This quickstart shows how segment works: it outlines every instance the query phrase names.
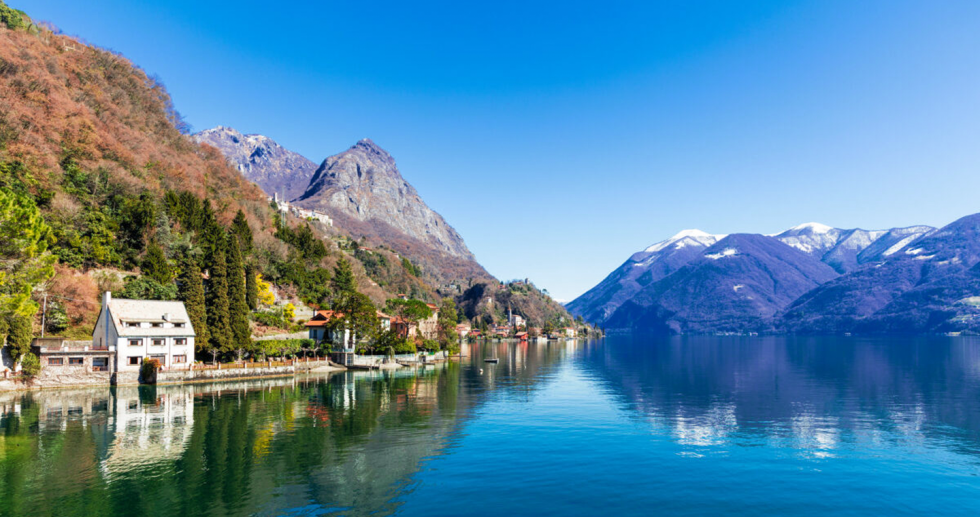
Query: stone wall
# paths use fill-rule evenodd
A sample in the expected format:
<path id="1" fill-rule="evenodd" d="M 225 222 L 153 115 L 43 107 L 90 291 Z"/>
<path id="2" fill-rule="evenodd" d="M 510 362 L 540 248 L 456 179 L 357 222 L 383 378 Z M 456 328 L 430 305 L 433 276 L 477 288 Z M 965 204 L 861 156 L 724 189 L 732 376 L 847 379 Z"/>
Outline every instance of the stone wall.
<path id="1" fill-rule="evenodd" d="M 294 366 L 275 366 L 269 367 L 214 369 L 200 370 L 159 371 L 157 375 L 157 384 L 171 384 L 187 382 L 197 382 L 241 378 L 265 377 L 294 375 L 296 370 Z"/>

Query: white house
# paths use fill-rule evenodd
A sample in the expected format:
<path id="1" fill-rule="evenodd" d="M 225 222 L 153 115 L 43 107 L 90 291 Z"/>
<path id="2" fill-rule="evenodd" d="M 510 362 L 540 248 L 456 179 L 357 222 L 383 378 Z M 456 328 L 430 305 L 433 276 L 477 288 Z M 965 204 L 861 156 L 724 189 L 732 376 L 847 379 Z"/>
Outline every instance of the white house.
<path id="1" fill-rule="evenodd" d="M 526 320 L 522 316 L 515 314 L 508 308 L 508 325 L 516 328 L 519 327 L 526 326 Z"/>
<path id="2" fill-rule="evenodd" d="M 193 362 L 195 333 L 183 303 L 176 301 L 113 299 L 109 291 L 103 294 L 102 307 L 93 332 L 93 347 L 115 349 L 115 371 L 138 371 L 144 358 L 152 358 L 160 361 L 161 366 L 168 369 L 186 367 Z"/>

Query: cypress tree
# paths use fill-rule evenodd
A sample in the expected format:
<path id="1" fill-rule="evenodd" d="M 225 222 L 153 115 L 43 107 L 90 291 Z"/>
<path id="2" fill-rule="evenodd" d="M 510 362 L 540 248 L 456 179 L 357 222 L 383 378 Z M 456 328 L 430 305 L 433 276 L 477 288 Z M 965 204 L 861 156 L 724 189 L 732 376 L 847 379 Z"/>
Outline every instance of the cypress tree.
<path id="1" fill-rule="evenodd" d="M 246 276 L 239 242 L 237 236 L 233 233 L 228 235 L 228 283 L 229 317 L 232 335 L 232 344 L 230 350 L 236 350 L 240 353 L 249 347 L 250 343 L 249 311 L 246 298 Z"/>
<path id="2" fill-rule="evenodd" d="M 231 225 L 231 231 L 238 239 L 239 245 L 243 256 L 247 256 L 251 254 L 253 247 L 253 234 L 242 210 L 239 209 Z"/>
<path id="3" fill-rule="evenodd" d="M 334 271 L 334 275 L 331 281 L 335 296 L 340 296 L 356 292 L 356 280 L 350 264 L 345 258 L 341 257 L 336 266 Z"/>
<path id="4" fill-rule="evenodd" d="M 161 248 L 155 241 L 151 241 L 147 248 L 146 254 L 140 265 L 142 274 L 154 280 L 163 285 L 170 284 L 173 280 L 173 271 Z"/>
<path id="5" fill-rule="evenodd" d="M 184 302 L 191 324 L 196 334 L 195 341 L 196 351 L 201 352 L 205 351 L 209 338 L 207 323 L 207 312 L 205 302 L 205 293 L 200 269 L 194 260 L 188 259 L 184 265 L 180 279 L 179 299 Z"/>
<path id="6" fill-rule="evenodd" d="M 255 267 L 249 264 L 246 268 L 246 300 L 248 308 L 251 310 L 257 309 L 258 299 L 258 288 Z"/>
<path id="7" fill-rule="evenodd" d="M 224 251 L 219 245 L 212 255 L 212 265 L 209 272 L 209 288 L 206 294 L 207 324 L 209 335 L 208 350 L 216 350 L 222 352 L 231 350 L 232 335 L 229 318 L 229 300 L 227 270 Z"/>

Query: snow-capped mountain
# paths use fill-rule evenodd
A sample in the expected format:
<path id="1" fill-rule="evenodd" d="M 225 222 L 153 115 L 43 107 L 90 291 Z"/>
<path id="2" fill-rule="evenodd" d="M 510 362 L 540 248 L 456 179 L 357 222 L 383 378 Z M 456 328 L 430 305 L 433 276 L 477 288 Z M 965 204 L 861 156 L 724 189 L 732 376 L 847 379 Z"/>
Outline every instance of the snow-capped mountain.
<path id="1" fill-rule="evenodd" d="M 704 250 L 726 236 L 709 234 L 700 230 L 693 229 L 682 231 L 668 239 L 656 243 L 636 253 L 592 289 L 567 305 L 570 311 L 592 321 L 603 321 L 623 303 L 631 298 L 642 288 L 667 276 L 697 257 Z"/>
<path id="2" fill-rule="evenodd" d="M 879 260 L 817 288 L 803 296 L 788 308 L 780 324 L 785 330 L 795 332 L 942 332 L 980 329 L 980 213 L 960 219 L 938 230 L 930 229 L 922 236 L 923 227 L 908 228 L 895 231 L 890 241 L 880 244 L 874 253 Z"/>
<path id="3" fill-rule="evenodd" d="M 819 259 L 831 266 L 840 273 L 849 272 L 866 263 L 878 260 L 887 254 L 895 253 L 934 229 L 927 226 L 918 226 L 906 228 L 895 228 L 887 230 L 839 229 L 816 223 L 805 223 L 773 236 L 784 243 Z"/>
<path id="4" fill-rule="evenodd" d="M 574 313 L 607 327 L 664 332 L 734 332 L 757 331 L 794 332 L 915 332 L 980 331 L 980 214 L 963 218 L 939 230 L 925 225 L 884 230 L 840 229 L 810 222 L 773 235 L 739 234 L 724 236 L 689 229 L 637 253 L 594 288 L 566 306 Z"/>
<path id="5" fill-rule="evenodd" d="M 605 323 L 609 328 L 630 328 L 648 331 L 686 333 L 757 331 L 767 330 L 773 317 L 806 292 L 838 276 L 834 270 L 813 256 L 769 236 L 754 234 L 733 234 L 722 239 L 706 249 L 680 269 L 656 282 L 647 285 L 612 314 Z"/>

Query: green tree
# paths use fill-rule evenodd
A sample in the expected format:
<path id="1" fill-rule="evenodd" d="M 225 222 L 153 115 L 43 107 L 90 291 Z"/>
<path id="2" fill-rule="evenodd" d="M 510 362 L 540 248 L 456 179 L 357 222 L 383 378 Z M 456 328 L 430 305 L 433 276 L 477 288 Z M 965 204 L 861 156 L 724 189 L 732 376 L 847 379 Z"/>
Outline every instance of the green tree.
<path id="1" fill-rule="evenodd" d="M 38 306 L 30 297 L 35 286 L 51 278 L 54 274 L 53 265 L 56 259 L 49 251 L 49 246 L 54 243 L 53 233 L 42 217 L 33 199 L 25 195 L 15 193 L 6 188 L 0 188 L 0 317 L 8 318 L 14 316 L 31 317 L 37 312 Z"/>
<path id="2" fill-rule="evenodd" d="M 172 283 L 162 284 L 151 278 L 147 277 L 128 277 L 124 286 L 118 293 L 112 293 L 120 298 L 126 299 L 149 300 L 176 300 L 178 296 L 178 290 L 176 285 Z"/>
<path id="3" fill-rule="evenodd" d="M 173 280 L 173 270 L 162 249 L 154 240 L 147 247 L 146 253 L 140 265 L 141 273 L 151 278 L 161 284 L 170 284 Z"/>
<path id="4" fill-rule="evenodd" d="M 214 355 L 218 352 L 224 352 L 232 349 L 232 333 L 229 316 L 230 307 L 227 272 L 224 250 L 219 246 L 213 253 L 212 265 L 209 271 L 209 288 L 206 293 L 207 325 L 209 332 L 209 339 L 207 349 Z"/>
<path id="5" fill-rule="evenodd" d="M 357 289 L 356 279 L 350 264 L 345 258 L 341 257 L 335 268 L 333 277 L 331 283 L 335 296 L 341 298 L 347 294 L 355 293 Z"/>
<path id="6" fill-rule="evenodd" d="M 437 320 L 439 340 L 443 349 L 449 349 L 455 345 L 458 338 L 456 327 L 458 320 L 457 309 L 455 301 L 451 298 L 445 298 L 441 304 Z"/>
<path id="7" fill-rule="evenodd" d="M 257 273 L 254 266 L 248 264 L 245 269 L 246 295 L 246 302 L 249 309 L 253 311 L 257 309 L 258 305 L 259 291 Z"/>
<path id="8" fill-rule="evenodd" d="M 386 301 L 386 310 L 390 315 L 400 317 L 405 320 L 415 324 L 432 316 L 432 311 L 426 303 L 419 300 L 390 299 Z"/>
<path id="9" fill-rule="evenodd" d="M 0 23 L 3 23 L 9 29 L 19 29 L 27 26 L 29 19 L 24 11 L 10 8 L 1 1 L 0 2 Z"/>
<path id="10" fill-rule="evenodd" d="M 371 339 L 377 336 L 380 331 L 380 327 L 376 308 L 367 295 L 355 291 L 345 293 L 338 297 L 333 306 L 334 311 L 343 315 L 331 320 L 331 328 L 342 333 L 345 329 L 349 331 L 347 338 L 346 348 L 354 348 L 358 339 Z"/>
<path id="11" fill-rule="evenodd" d="M 251 229 L 242 210 L 238 210 L 231 226 L 231 233 L 237 237 L 241 250 L 243 256 L 248 256 L 252 253 L 253 247 L 253 234 Z"/>
<path id="12" fill-rule="evenodd" d="M 246 298 L 246 279 L 245 268 L 243 263 L 240 244 L 236 235 L 232 233 L 228 235 L 228 258 L 227 262 L 228 282 L 229 318 L 232 335 L 232 341 L 230 350 L 236 351 L 240 360 L 251 343 L 249 321 L 249 311 Z"/>
<path id="13" fill-rule="evenodd" d="M 402 263 L 403 267 L 410 275 L 415 276 L 419 276 L 419 272 L 416 266 L 406 257 L 402 257 Z"/>
<path id="14" fill-rule="evenodd" d="M 207 324 L 207 314 L 203 281 L 200 269 L 194 260 L 186 260 L 182 272 L 180 279 L 179 299 L 184 302 L 191 325 L 196 334 L 195 339 L 196 350 L 200 352 L 204 351 L 209 339 Z"/>
<path id="15" fill-rule="evenodd" d="M 34 377 L 40 372 L 41 366 L 39 358 L 33 352 L 26 352 L 23 357 L 21 364 L 23 374 L 29 377 Z"/>
<path id="16" fill-rule="evenodd" d="M 33 327 L 31 318 L 18 315 L 14 315 L 6 320 L 6 340 L 11 358 L 16 362 L 30 352 L 31 343 L 33 338 Z"/>

